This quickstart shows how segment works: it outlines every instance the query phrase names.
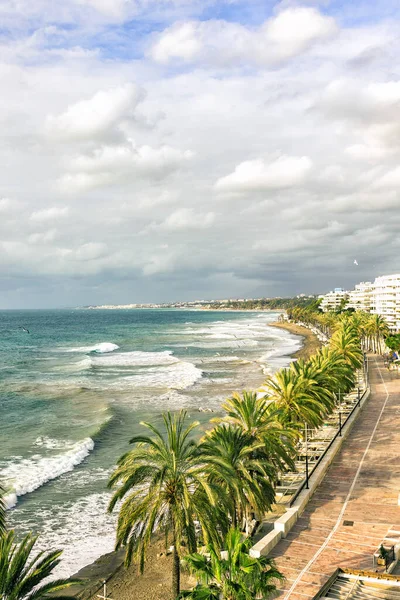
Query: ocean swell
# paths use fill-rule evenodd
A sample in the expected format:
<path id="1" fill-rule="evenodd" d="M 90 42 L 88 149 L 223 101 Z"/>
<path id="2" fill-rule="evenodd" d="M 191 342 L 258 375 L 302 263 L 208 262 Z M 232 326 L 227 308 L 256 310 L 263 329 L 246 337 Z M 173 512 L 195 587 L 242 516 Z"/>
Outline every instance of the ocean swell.
<path id="1" fill-rule="evenodd" d="M 10 508 L 15 505 L 18 497 L 32 492 L 48 482 L 72 470 L 85 459 L 94 448 L 94 442 L 90 437 L 73 444 L 67 452 L 50 457 L 46 457 L 39 455 L 35 455 L 27 459 L 18 459 L 2 468 L 1 472 L 3 484 L 7 491 L 6 500 L 6 507 Z M 42 445 L 48 447 L 48 438 Z M 36 445 L 40 445 L 40 441 L 36 440 Z M 52 443 L 54 448 L 54 439 Z"/>

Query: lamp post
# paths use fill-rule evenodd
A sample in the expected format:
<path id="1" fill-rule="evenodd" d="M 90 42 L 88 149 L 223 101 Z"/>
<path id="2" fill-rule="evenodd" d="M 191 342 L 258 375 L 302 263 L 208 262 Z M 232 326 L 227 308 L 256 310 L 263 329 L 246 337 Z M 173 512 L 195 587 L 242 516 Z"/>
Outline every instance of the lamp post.
<path id="1" fill-rule="evenodd" d="M 308 441 L 307 436 L 307 423 L 305 423 L 305 457 L 306 477 L 306 482 L 305 489 L 309 489 L 309 480 L 308 461 Z"/>
<path id="2" fill-rule="evenodd" d="M 342 426 L 341 403 L 341 392 L 339 388 L 339 436 L 342 436 Z"/>
<path id="3" fill-rule="evenodd" d="M 361 393 L 360 387 L 357 388 L 358 400 L 358 407 L 362 406 L 360 405 Z"/>

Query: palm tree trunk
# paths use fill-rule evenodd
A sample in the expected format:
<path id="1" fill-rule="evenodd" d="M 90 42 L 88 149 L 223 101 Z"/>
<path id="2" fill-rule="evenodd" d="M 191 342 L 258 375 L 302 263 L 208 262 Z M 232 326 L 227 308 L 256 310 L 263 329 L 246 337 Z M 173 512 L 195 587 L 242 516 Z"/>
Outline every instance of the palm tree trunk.
<path id="1" fill-rule="evenodd" d="M 172 600 L 175 600 L 178 596 L 180 592 L 180 561 L 176 546 L 176 542 L 174 542 L 173 553 L 173 560 L 172 583 Z"/>

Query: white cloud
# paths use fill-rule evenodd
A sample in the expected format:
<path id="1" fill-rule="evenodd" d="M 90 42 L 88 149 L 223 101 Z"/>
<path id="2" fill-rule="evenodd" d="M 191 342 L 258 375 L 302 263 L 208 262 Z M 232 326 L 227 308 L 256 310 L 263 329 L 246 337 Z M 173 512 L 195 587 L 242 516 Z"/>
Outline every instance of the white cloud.
<path id="1" fill-rule="evenodd" d="M 312 162 L 309 157 L 295 157 L 283 155 L 269 163 L 264 159 L 258 159 L 241 162 L 236 168 L 234 172 L 217 180 L 215 187 L 217 191 L 238 192 L 242 192 L 261 191 L 288 188 L 299 185 L 305 182 L 312 168 Z"/>
<path id="2" fill-rule="evenodd" d="M 38 232 L 31 234 L 28 238 L 28 242 L 32 244 L 47 244 L 53 242 L 56 238 L 57 234 L 57 230 L 56 229 L 52 229 L 41 233 L 42 232 Z"/>
<path id="3" fill-rule="evenodd" d="M 30 219 L 36 222 L 44 222 L 56 220 L 66 217 L 70 209 L 67 206 L 59 207 L 54 206 L 49 208 L 36 211 L 31 214 Z"/>
<path id="4" fill-rule="evenodd" d="M 268 65 L 278 63 L 302 53 L 314 43 L 332 36 L 337 30 L 334 19 L 323 15 L 314 8 L 302 7 L 286 8 L 266 21 L 259 27 L 255 29 L 236 23 L 225 21 L 192 21 L 174 24 L 159 35 L 149 50 L 149 55 L 157 62 L 165 64 L 176 58 L 185 62 L 199 62 L 220 65 L 238 64 L 246 62 L 261 65 Z"/>
<path id="5" fill-rule="evenodd" d="M 69 172 L 60 179 L 60 186 L 65 191 L 73 191 L 93 188 L 120 182 L 125 179 L 136 179 L 137 177 L 161 179 L 178 169 L 186 162 L 192 158 L 193 153 L 189 151 L 182 151 L 169 146 L 163 146 L 156 148 L 147 145 L 136 146 L 133 140 L 129 140 L 124 144 L 109 146 L 101 146 L 97 148 L 89 155 L 81 155 L 70 161 Z"/>
<path id="6" fill-rule="evenodd" d="M 48 116 L 46 123 L 46 129 L 49 135 L 62 140 L 90 140 L 106 137 L 111 133 L 115 133 L 116 129 L 124 119 L 132 119 L 137 106 L 144 96 L 144 92 L 136 85 L 130 83 L 116 88 L 98 92 L 88 100 L 83 100 L 69 106 L 65 112 L 57 116 Z"/>
<path id="7" fill-rule="evenodd" d="M 210 227 L 214 222 L 216 216 L 214 212 L 208 212 L 203 214 L 194 212 L 194 209 L 188 208 L 182 208 L 171 213 L 162 223 L 151 223 L 142 233 L 147 233 L 150 231 L 168 231 L 172 232 L 185 231 L 196 229 L 202 229 Z"/>
<path id="8" fill-rule="evenodd" d="M 374 187 L 379 188 L 394 188 L 399 189 L 400 183 L 400 167 L 396 167 L 386 173 L 376 181 L 374 183 Z"/>
<path id="9" fill-rule="evenodd" d="M 0 198 L 0 214 L 4 214 L 12 212 L 17 208 L 17 202 L 9 198 Z"/>

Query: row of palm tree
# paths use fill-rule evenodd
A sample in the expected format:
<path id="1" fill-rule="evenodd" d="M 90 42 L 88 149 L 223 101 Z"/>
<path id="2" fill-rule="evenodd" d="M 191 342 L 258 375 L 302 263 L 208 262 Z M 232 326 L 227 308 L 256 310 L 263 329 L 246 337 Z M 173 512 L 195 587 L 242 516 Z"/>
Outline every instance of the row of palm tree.
<path id="1" fill-rule="evenodd" d="M 378 314 L 369 313 L 362 311 L 350 312 L 345 310 L 340 314 L 333 312 L 322 313 L 317 310 L 308 308 L 295 307 L 287 311 L 290 319 L 318 327 L 326 336 L 331 336 L 340 323 L 350 318 L 357 328 L 363 350 L 378 353 L 383 353 L 385 349 L 384 339 L 391 333 L 389 327 L 384 317 Z"/>
<path id="2" fill-rule="evenodd" d="M 266 559 L 258 563 L 248 555 L 248 543 L 242 538 L 250 533 L 250 524 L 256 515 L 259 520 L 275 502 L 275 485 L 283 472 L 294 469 L 297 442 L 301 439 L 305 426 L 317 429 L 334 409 L 338 394 L 347 392 L 354 386 L 355 370 L 362 366 L 363 356 L 360 340 L 360 323 L 351 315 L 339 316 L 332 323 L 331 342 L 307 361 L 299 360 L 266 379 L 261 391 L 236 393 L 223 404 L 224 415 L 212 420 L 213 427 L 200 436 L 198 423 L 187 424 L 186 412 L 164 415 L 164 431 L 157 430 L 151 423 L 143 423 L 148 433 L 131 439 L 134 448 L 122 456 L 110 480 L 110 487 L 116 488 L 109 510 L 113 510 L 120 501 L 117 535 L 117 547 L 126 546 L 126 565 L 136 558 L 143 571 L 147 551 L 155 533 L 163 530 L 168 544 L 172 543 L 173 559 L 172 598 L 177 598 L 180 592 L 180 571 L 182 563 L 198 577 L 198 586 L 182 596 L 193 598 L 221 598 L 240 600 L 248 597 L 242 594 L 238 580 L 226 575 L 236 570 L 222 565 L 221 552 L 226 552 L 234 539 L 238 541 L 237 552 L 245 553 L 252 572 L 268 573 L 268 586 L 253 592 L 253 598 L 267 598 L 274 583 L 280 577 L 272 561 Z M 206 549 L 199 555 L 201 546 Z"/>

